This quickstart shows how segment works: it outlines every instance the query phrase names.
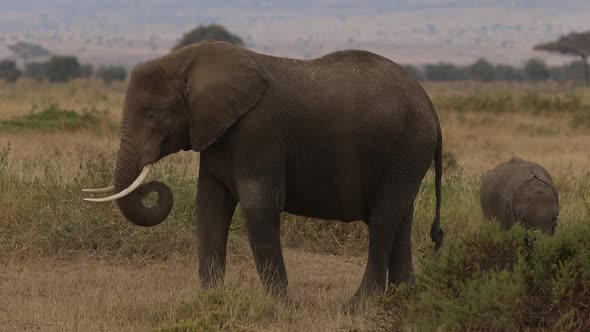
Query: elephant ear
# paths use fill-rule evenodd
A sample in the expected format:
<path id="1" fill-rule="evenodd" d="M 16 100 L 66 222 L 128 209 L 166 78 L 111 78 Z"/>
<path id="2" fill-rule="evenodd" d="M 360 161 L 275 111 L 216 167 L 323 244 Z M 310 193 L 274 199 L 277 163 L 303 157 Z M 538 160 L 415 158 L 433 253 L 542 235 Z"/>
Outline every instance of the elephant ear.
<path id="1" fill-rule="evenodd" d="M 197 50 L 193 63 L 186 75 L 186 97 L 188 105 L 188 118 L 191 146 L 193 151 L 202 151 L 214 142 L 242 116 L 255 106 L 261 98 L 267 86 L 267 81 L 257 64 L 242 49 L 225 42 L 209 42 L 195 46 Z"/>

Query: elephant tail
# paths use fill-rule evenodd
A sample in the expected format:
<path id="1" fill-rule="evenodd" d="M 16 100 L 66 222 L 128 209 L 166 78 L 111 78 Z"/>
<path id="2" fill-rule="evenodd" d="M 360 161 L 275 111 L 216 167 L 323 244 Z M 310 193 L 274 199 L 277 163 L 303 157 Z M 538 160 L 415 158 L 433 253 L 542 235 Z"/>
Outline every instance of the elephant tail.
<path id="1" fill-rule="evenodd" d="M 443 166 L 442 165 L 442 131 L 438 123 L 437 130 L 437 142 L 434 156 L 435 176 L 435 184 L 436 206 L 435 218 L 431 227 L 430 234 L 432 240 L 435 244 L 435 251 L 438 251 L 442 245 L 444 234 L 440 227 L 441 209 L 441 187 Z"/>

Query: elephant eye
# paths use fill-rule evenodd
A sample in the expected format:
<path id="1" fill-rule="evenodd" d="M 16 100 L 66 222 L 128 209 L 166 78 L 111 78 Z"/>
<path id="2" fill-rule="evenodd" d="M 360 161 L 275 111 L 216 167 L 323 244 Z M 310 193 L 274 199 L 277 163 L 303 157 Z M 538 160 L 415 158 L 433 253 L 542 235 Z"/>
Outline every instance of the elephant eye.
<path id="1" fill-rule="evenodd" d="M 154 111 L 150 110 L 146 112 L 146 123 L 148 127 L 154 127 L 156 124 L 156 114 Z"/>

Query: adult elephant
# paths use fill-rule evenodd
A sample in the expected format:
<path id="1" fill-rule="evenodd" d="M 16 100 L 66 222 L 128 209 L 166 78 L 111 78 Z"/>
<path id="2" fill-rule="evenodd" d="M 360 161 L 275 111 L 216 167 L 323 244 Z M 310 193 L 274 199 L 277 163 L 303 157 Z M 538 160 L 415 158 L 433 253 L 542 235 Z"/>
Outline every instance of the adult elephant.
<path id="1" fill-rule="evenodd" d="M 317 59 L 305 61 L 264 55 L 223 42 L 204 42 L 185 47 L 165 56 L 139 65 L 133 70 L 124 105 L 121 143 L 117 158 L 114 187 L 115 195 L 93 201 L 115 200 L 126 218 L 139 226 L 154 226 L 165 220 L 172 208 L 172 192 L 161 182 L 141 183 L 151 165 L 167 155 L 183 150 L 200 151 L 197 205 L 199 276 L 205 288 L 223 279 L 226 262 L 226 246 L 229 226 L 238 201 L 244 214 L 250 243 L 259 275 L 266 286 L 283 295 L 286 291 L 287 279 L 280 242 L 279 214 L 283 211 L 304 216 L 347 221 L 364 220 L 369 226 L 368 262 L 361 284 L 353 299 L 377 291 L 384 291 L 388 272 L 388 282 L 396 284 L 413 280 L 411 233 L 414 200 L 425 174 L 435 159 L 436 213 L 430 234 L 438 249 L 443 235 L 439 227 L 442 138 L 438 117 L 429 98 L 418 82 L 394 62 L 370 52 L 354 50 L 336 52 Z M 148 208 L 142 204 L 142 197 L 153 191 L 158 193 L 157 205 Z M 102 193 L 112 188 L 88 190 Z"/>

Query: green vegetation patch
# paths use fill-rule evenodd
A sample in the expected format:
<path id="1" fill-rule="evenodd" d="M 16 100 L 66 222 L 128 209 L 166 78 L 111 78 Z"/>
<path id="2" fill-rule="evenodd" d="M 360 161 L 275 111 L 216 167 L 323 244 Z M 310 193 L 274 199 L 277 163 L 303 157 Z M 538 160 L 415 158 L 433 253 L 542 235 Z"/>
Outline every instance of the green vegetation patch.
<path id="1" fill-rule="evenodd" d="M 574 330 L 584 331 L 590 329 L 590 223 L 571 224 L 561 230 L 552 238 L 530 231 L 518 226 L 509 231 L 502 231 L 496 223 L 488 223 L 478 231 L 454 242 L 447 242 L 448 248 L 439 256 L 423 258 L 415 287 L 410 288 L 402 286 L 394 289 L 384 300 L 384 310 L 378 317 L 379 325 L 386 330 L 395 330 L 410 326 L 422 331 L 433 331 L 440 328 L 446 331 L 484 330 L 503 331 L 513 330 L 544 329 L 565 331 Z"/>
<path id="2" fill-rule="evenodd" d="M 110 121 L 107 121 L 105 111 L 92 110 L 80 113 L 62 108 L 56 104 L 51 104 L 40 111 L 33 110 L 30 114 L 10 120 L 0 120 L 0 130 L 7 131 L 14 131 L 43 130 L 47 131 L 60 130 L 68 130 L 70 131 L 82 129 L 94 129 L 99 128 L 107 123 L 111 126 Z"/>
<path id="3" fill-rule="evenodd" d="M 441 110 L 450 110 L 460 112 L 472 111 L 497 113 L 504 112 L 517 112 L 521 111 L 534 113 L 549 112 L 566 112 L 589 111 L 590 107 L 582 102 L 582 98 L 577 94 L 573 93 L 549 95 L 532 92 L 527 93 L 520 95 L 510 93 L 490 94 L 475 93 L 464 95 L 437 95 L 433 96 L 433 101 L 437 108 Z"/>
<path id="4" fill-rule="evenodd" d="M 178 322 L 170 326 L 163 327 L 158 331 L 165 332 L 212 331 L 252 331 L 257 327 L 271 323 L 277 317 L 277 305 L 269 294 L 260 289 L 245 290 L 229 287 L 222 290 L 209 290 L 200 292 L 193 300 L 181 303 L 177 310 Z"/>

